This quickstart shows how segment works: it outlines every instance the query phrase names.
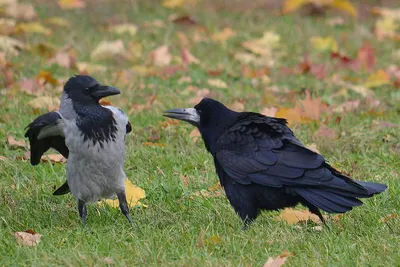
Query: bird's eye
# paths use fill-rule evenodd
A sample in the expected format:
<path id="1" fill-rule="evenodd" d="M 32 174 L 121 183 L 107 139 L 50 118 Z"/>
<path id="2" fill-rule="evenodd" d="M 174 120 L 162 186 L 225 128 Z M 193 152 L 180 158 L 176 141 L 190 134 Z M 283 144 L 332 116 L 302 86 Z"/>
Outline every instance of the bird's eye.
<path id="1" fill-rule="evenodd" d="M 85 93 L 89 94 L 90 93 L 90 89 L 89 88 L 85 88 Z"/>

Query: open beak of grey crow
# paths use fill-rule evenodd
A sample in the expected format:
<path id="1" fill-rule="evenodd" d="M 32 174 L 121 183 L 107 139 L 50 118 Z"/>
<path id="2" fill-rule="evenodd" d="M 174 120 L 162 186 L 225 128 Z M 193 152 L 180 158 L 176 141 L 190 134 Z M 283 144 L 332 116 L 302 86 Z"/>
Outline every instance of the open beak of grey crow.
<path id="1" fill-rule="evenodd" d="M 163 115 L 167 117 L 180 120 L 185 121 L 195 126 L 199 126 L 200 120 L 200 116 L 195 108 L 177 108 L 175 109 L 171 109 L 166 111 L 165 110 Z"/>
<path id="2" fill-rule="evenodd" d="M 92 93 L 92 96 L 99 100 L 102 98 L 109 96 L 116 95 L 121 93 L 120 90 L 114 87 L 110 86 L 100 86 L 96 91 Z"/>

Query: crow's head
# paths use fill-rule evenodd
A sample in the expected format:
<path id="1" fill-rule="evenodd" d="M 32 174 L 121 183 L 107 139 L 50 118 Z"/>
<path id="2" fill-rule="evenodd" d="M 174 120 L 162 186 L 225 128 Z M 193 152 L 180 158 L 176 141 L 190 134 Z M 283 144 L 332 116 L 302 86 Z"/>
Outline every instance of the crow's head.
<path id="1" fill-rule="evenodd" d="M 109 86 L 105 86 L 100 84 L 93 78 L 89 76 L 75 75 L 68 80 L 64 87 L 64 92 L 72 101 L 76 103 L 80 103 L 84 105 L 90 105 L 88 104 L 98 103 L 101 98 L 113 95 L 120 94 L 120 92 L 117 88 Z"/>
<path id="2" fill-rule="evenodd" d="M 216 131 L 224 129 L 229 124 L 236 119 L 238 113 L 229 109 L 221 103 L 215 100 L 209 98 L 205 98 L 193 108 L 180 108 L 168 110 L 164 112 L 164 116 L 180 120 L 185 121 L 199 128 L 200 132 L 205 131 L 208 129 Z"/>

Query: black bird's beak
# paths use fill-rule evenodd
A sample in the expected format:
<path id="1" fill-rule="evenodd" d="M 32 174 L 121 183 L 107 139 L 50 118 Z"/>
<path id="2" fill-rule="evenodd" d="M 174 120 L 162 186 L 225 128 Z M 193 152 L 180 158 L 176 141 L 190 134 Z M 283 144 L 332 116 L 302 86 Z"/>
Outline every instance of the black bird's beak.
<path id="1" fill-rule="evenodd" d="M 113 95 L 116 95 L 121 93 L 120 90 L 114 87 L 110 86 L 99 86 L 96 91 L 92 93 L 92 96 L 96 98 L 97 99 L 101 99 L 101 98 Z"/>
<path id="2" fill-rule="evenodd" d="M 185 108 L 179 109 L 181 108 L 175 108 L 177 109 L 172 109 L 165 111 L 164 112 L 163 116 L 180 120 L 185 121 L 197 127 L 199 126 L 200 120 L 200 116 L 195 108 Z"/>

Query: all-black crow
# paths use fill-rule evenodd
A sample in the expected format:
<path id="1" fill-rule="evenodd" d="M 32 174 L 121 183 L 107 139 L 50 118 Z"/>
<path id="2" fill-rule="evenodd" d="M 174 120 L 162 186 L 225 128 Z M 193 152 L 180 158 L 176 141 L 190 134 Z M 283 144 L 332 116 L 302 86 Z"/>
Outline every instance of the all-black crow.
<path id="1" fill-rule="evenodd" d="M 51 148 L 56 149 L 67 159 L 67 182 L 53 193 L 56 195 L 67 194 L 70 190 L 78 204 L 78 210 L 84 227 L 87 214 L 86 203 L 95 202 L 102 198 L 111 198 L 116 195 L 119 199 L 121 211 L 132 225 L 125 193 L 125 183 L 126 176 L 124 171 L 125 153 L 125 135 L 131 131 L 131 126 L 126 115 L 118 108 L 111 106 L 103 106 L 98 103 L 101 98 L 121 93 L 117 88 L 101 85 L 93 77 L 76 75 L 68 80 L 64 87 L 59 111 L 48 113 L 40 116 L 27 126 L 25 137 L 29 137 L 31 154 L 31 165 L 38 165 L 42 155 Z"/>
<path id="2" fill-rule="evenodd" d="M 243 221 L 245 226 L 256 218 L 261 210 L 275 210 L 294 206 L 300 203 L 304 205 L 324 222 L 320 209 L 330 213 L 344 213 L 363 203 L 357 198 L 368 198 L 385 190 L 387 186 L 383 184 L 357 181 L 341 173 L 326 162 L 323 156 L 306 148 L 293 134 L 285 119 L 269 117 L 254 112 L 236 112 L 229 109 L 219 102 L 205 98 L 193 108 L 173 109 L 165 111 L 164 116 L 185 121 L 197 127 L 201 134 L 207 149 L 213 156 L 216 170 L 220 181 L 232 206 Z"/>

